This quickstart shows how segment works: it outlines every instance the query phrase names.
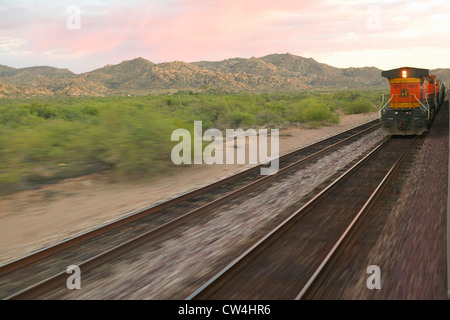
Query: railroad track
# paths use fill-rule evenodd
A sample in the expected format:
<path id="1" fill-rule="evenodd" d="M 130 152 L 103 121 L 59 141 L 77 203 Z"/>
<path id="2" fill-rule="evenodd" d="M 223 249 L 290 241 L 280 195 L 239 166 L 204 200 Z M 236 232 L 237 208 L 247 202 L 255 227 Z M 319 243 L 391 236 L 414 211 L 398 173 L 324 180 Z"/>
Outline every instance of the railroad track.
<path id="1" fill-rule="evenodd" d="M 442 205 L 447 201 L 446 187 L 448 183 L 446 165 L 437 166 L 432 163 L 448 163 L 448 106 L 440 109 L 429 132 L 425 134 L 426 139 L 421 138 L 419 152 L 413 152 L 409 154 L 386 182 L 362 217 L 341 244 L 306 292 L 302 295 L 301 299 L 383 299 L 407 300 L 414 299 L 447 299 L 447 288 L 444 284 L 446 277 L 444 266 L 447 253 L 445 249 L 445 210 Z M 380 267 L 381 277 L 380 290 L 370 290 L 365 286 L 369 276 L 367 267 L 374 264 Z M 404 243 L 406 247 L 400 247 L 399 240 Z"/>
<path id="2" fill-rule="evenodd" d="M 385 184 L 405 157 L 414 147 L 421 138 L 401 137 L 387 139 L 326 188 L 228 265 L 190 295 L 187 299 L 302 299 L 313 288 L 324 269 L 371 205 Z"/>
<path id="3" fill-rule="evenodd" d="M 379 126 L 378 121 L 372 121 L 356 128 L 280 157 L 280 169 L 277 175 L 260 177 L 259 172 L 260 165 L 223 180 L 125 218 L 66 241 L 59 243 L 54 246 L 0 267 L 0 299 L 28 299 L 37 298 L 42 294 L 60 285 L 64 285 L 67 278 L 66 267 L 72 264 L 76 264 L 85 272 L 94 268 L 131 250 L 148 241 L 184 224 L 189 220 L 209 212 L 214 208 L 258 186 L 269 183 L 273 180 L 287 174 L 299 166 L 334 150 L 345 144 L 355 140 L 365 133 L 371 132 Z M 187 213 L 180 215 L 175 213 L 187 211 Z"/>

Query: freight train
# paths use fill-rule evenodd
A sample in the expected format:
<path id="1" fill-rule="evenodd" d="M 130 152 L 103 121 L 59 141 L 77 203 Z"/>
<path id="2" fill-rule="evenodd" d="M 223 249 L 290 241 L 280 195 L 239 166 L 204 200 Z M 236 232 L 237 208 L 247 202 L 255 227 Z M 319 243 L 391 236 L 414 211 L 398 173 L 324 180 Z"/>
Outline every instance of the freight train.
<path id="1" fill-rule="evenodd" d="M 429 70 L 416 68 L 405 67 L 386 71 L 382 71 L 381 75 L 389 80 L 390 86 L 390 93 L 389 98 L 383 95 L 380 108 L 382 128 L 383 132 L 387 135 L 419 135 L 428 130 L 436 113 L 439 109 L 445 98 L 446 90 L 444 83 L 435 76 L 430 74 Z"/>

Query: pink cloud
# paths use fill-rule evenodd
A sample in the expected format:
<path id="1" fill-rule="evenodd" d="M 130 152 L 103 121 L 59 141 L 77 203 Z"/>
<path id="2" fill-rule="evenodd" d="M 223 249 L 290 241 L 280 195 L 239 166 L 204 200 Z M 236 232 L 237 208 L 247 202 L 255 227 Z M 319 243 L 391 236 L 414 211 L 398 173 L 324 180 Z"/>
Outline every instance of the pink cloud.
<path id="1" fill-rule="evenodd" d="M 301 55 L 306 52 L 316 54 L 339 51 L 352 51 L 362 49 L 405 48 L 413 43 L 420 46 L 437 46 L 443 39 L 436 33 L 430 34 L 435 21 L 433 17 L 439 12 L 444 18 L 450 12 L 444 3 L 429 2 L 420 10 L 420 6 L 394 2 L 379 4 L 381 29 L 369 30 L 366 24 L 368 17 L 367 7 L 373 2 L 320 0 L 313 1 L 273 0 L 219 0 L 215 1 L 195 0 L 176 0 L 161 2 L 140 2 L 136 4 L 131 0 L 127 2 L 109 1 L 96 6 L 81 2 L 81 30 L 70 30 L 65 26 L 68 16 L 65 5 L 53 6 L 50 2 L 42 1 L 40 7 L 35 3 L 28 9 L 11 5 L 0 25 L 0 36 L 21 40 L 23 51 L 34 53 L 34 63 L 51 62 L 44 52 L 55 51 L 68 53 L 67 61 L 59 60 L 62 64 L 77 66 L 78 70 L 88 71 L 92 64 L 99 66 L 141 56 L 155 62 L 179 60 L 185 61 L 216 60 L 239 56 L 246 57 L 288 52 Z M 83 57 L 89 64 L 70 60 L 71 56 Z M 404 32 L 415 28 L 423 33 L 410 34 Z M 8 57 L 10 62 L 20 57 Z M 424 16 L 423 12 L 430 13 Z"/>

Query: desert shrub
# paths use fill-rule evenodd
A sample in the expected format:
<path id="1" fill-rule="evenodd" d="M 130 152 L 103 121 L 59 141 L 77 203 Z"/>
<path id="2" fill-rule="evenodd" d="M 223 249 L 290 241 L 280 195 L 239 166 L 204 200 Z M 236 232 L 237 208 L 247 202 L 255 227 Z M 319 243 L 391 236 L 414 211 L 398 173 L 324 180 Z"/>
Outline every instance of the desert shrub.
<path id="1" fill-rule="evenodd" d="M 365 113 L 369 112 L 376 111 L 376 109 L 371 101 L 367 98 L 359 98 L 355 100 L 347 103 L 343 108 L 344 113 L 347 114 L 352 114 Z"/>
<path id="2" fill-rule="evenodd" d="M 30 111 L 30 113 L 34 114 L 39 117 L 46 119 L 56 118 L 58 111 L 55 107 L 48 104 L 41 103 L 37 102 L 33 102 L 33 103 L 26 105 L 22 106 Z"/>
<path id="3" fill-rule="evenodd" d="M 56 97 L 24 99 L 0 99 L 0 191 L 19 189 L 100 170 L 107 170 L 116 176 L 126 179 L 137 177 L 150 177 L 171 167 L 170 152 L 175 142 L 170 141 L 171 133 L 178 128 L 187 128 L 192 134 L 194 121 L 203 121 L 203 131 L 213 127 L 219 129 L 256 127 L 278 128 L 298 123 L 311 127 L 321 126 L 326 122 L 337 123 L 340 119 L 334 111 L 339 108 L 348 114 L 372 111 L 374 102 L 380 97 L 378 92 L 334 92 L 322 93 L 314 92 L 263 94 L 195 94 L 179 92 L 172 95 L 153 95 L 130 97 Z"/>
<path id="4" fill-rule="evenodd" d="M 171 132 L 177 128 L 188 126 L 176 117 L 165 114 L 160 110 L 145 103 L 125 104 L 123 99 L 111 98 L 92 98 L 92 104 L 85 105 L 85 101 L 71 101 L 60 107 L 58 99 L 28 104 L 17 101 L 13 103 L 0 102 L 0 121 L 3 125 L 0 131 L 0 191 L 10 190 L 15 186 L 25 187 L 69 177 L 77 176 L 99 170 L 108 169 L 122 176 L 144 176 L 158 172 L 169 165 L 171 148 L 175 144 L 170 141 Z"/>
<path id="5" fill-rule="evenodd" d="M 254 124 L 254 117 L 248 113 L 237 110 L 231 112 L 227 118 L 230 128 L 248 127 Z"/>
<path id="6" fill-rule="evenodd" d="M 332 113 L 328 107 L 324 105 L 319 105 L 315 107 L 309 107 L 304 111 L 304 115 L 305 119 L 309 122 L 323 122 L 338 123 L 339 119 L 337 115 Z"/>

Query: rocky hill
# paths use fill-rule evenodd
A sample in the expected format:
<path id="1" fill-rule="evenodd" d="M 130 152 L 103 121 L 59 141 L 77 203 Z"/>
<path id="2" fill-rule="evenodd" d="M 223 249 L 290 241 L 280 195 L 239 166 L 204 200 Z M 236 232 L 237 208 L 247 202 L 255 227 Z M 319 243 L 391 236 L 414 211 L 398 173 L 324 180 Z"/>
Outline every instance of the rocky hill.
<path id="1" fill-rule="evenodd" d="M 54 94 L 50 91 L 46 89 L 39 89 L 23 86 L 11 85 L 3 83 L 5 82 L 0 81 L 0 98 L 4 98 L 25 97 L 29 97 L 47 95 L 52 95 Z"/>
<path id="2" fill-rule="evenodd" d="M 323 90 L 388 88 L 386 79 L 381 77 L 381 70 L 374 67 L 356 68 L 336 68 L 309 58 L 288 54 L 273 54 L 258 58 L 253 57 L 249 59 L 237 58 L 211 62 L 207 61 L 188 63 L 178 61 L 156 64 L 143 58 L 124 61 L 116 65 L 109 65 L 86 73 L 76 74 L 68 70 L 45 66 L 16 69 L 6 66 L 0 65 L 0 97 L 6 97 L 28 95 L 54 95 L 85 96 L 119 94 L 142 94 L 168 92 L 183 90 L 223 92 L 287 92 L 318 89 Z M 450 69 L 438 69 L 432 71 L 450 85 Z"/>

